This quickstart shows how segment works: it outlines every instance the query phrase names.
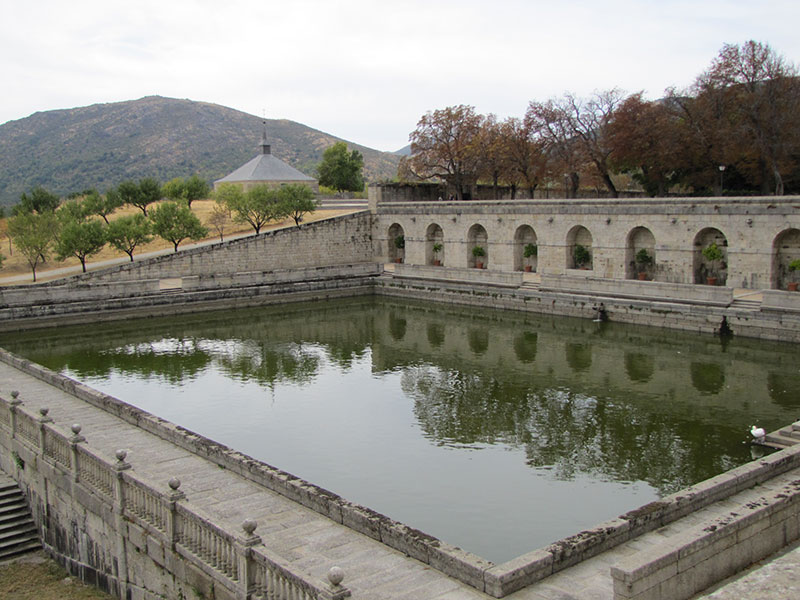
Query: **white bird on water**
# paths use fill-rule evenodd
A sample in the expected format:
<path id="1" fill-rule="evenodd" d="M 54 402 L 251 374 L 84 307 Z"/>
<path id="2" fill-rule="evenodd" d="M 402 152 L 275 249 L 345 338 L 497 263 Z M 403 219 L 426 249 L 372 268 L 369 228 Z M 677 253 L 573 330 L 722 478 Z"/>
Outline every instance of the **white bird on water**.
<path id="1" fill-rule="evenodd" d="M 763 442 L 766 434 L 765 430 L 763 428 L 752 425 L 750 431 L 751 435 L 755 438 L 755 441 L 759 442 Z"/>

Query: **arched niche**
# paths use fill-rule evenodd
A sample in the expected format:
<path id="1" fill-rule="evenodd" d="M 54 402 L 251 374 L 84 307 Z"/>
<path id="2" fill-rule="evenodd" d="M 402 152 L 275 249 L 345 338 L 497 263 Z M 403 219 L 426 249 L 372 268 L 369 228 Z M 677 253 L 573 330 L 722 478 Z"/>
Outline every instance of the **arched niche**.
<path id="1" fill-rule="evenodd" d="M 479 224 L 474 224 L 469 229 L 467 237 L 467 263 L 469 267 L 476 267 L 481 264 L 483 268 L 487 268 L 489 263 L 488 235 L 485 228 Z M 478 256 L 474 253 L 476 248 L 481 248 L 483 251 L 483 256 Z"/>
<path id="2" fill-rule="evenodd" d="M 790 283 L 800 283 L 800 270 L 790 271 L 789 264 L 795 260 L 800 260 L 800 229 L 791 228 L 783 231 L 777 235 L 773 243 L 772 256 L 772 274 L 771 279 L 773 289 L 788 289 Z"/>
<path id="3" fill-rule="evenodd" d="M 431 265 L 444 265 L 445 257 L 444 236 L 442 227 L 435 223 L 431 223 L 426 230 L 426 245 L 425 249 L 426 257 L 426 264 Z"/>
<path id="4" fill-rule="evenodd" d="M 626 278 L 631 279 L 647 279 L 651 280 L 655 279 L 656 267 L 655 240 L 653 233 L 646 227 L 640 226 L 632 229 L 627 236 L 625 263 L 626 263 Z"/>
<path id="5" fill-rule="evenodd" d="M 566 258 L 566 267 L 573 269 L 585 269 L 592 270 L 594 254 L 592 246 L 593 240 L 591 233 L 586 227 L 579 225 L 574 227 L 567 233 L 566 244 L 567 255 Z"/>
<path id="6" fill-rule="evenodd" d="M 693 245 L 693 262 L 694 280 L 695 284 L 726 285 L 727 279 L 728 256 L 727 249 L 728 244 L 726 236 L 719 230 L 715 228 L 703 228 L 695 237 Z M 712 249 L 718 250 L 716 258 L 711 255 Z"/>
<path id="7" fill-rule="evenodd" d="M 403 262 L 405 257 L 405 239 L 403 227 L 397 223 L 393 223 L 388 230 L 388 255 L 391 262 Z"/>
<path id="8" fill-rule="evenodd" d="M 513 257 L 515 270 L 523 270 L 536 272 L 538 264 L 538 238 L 533 228 L 528 225 L 523 225 L 517 228 L 514 237 Z"/>

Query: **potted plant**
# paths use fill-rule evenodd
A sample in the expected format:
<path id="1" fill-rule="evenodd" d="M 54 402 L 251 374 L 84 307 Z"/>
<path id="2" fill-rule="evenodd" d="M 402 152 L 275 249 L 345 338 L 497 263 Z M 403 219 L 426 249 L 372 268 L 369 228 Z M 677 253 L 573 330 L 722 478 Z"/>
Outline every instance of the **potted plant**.
<path id="1" fill-rule="evenodd" d="M 641 248 L 635 255 L 635 263 L 638 268 L 638 280 L 647 280 L 647 269 L 653 262 L 653 258 L 645 248 Z"/>
<path id="2" fill-rule="evenodd" d="M 588 269 L 588 265 L 591 260 L 591 254 L 589 250 L 584 246 L 580 244 L 576 244 L 574 251 L 574 260 L 576 268 L 584 269 Z"/>
<path id="3" fill-rule="evenodd" d="M 530 259 L 530 258 L 538 255 L 538 246 L 532 243 L 529 243 L 524 246 L 523 251 L 523 257 L 526 259 Z M 524 270 L 527 272 L 532 272 L 532 266 L 528 260 L 524 266 Z"/>
<path id="4" fill-rule="evenodd" d="M 404 235 L 398 235 L 394 240 L 395 247 L 399 250 L 403 250 L 405 246 L 405 242 Z M 400 257 L 396 257 L 395 260 L 396 263 L 402 263 L 404 258 Z"/>
<path id="5" fill-rule="evenodd" d="M 718 247 L 716 243 L 712 242 L 702 250 L 702 255 L 710 262 L 709 273 L 707 280 L 707 285 L 716 285 L 718 277 L 717 267 L 716 266 L 724 257 L 722 250 Z"/>
<path id="6" fill-rule="evenodd" d="M 435 257 L 434 260 L 434 266 L 441 266 L 441 259 L 438 257 L 443 248 L 443 243 L 435 242 L 432 247 L 433 253 Z"/>
<path id="7" fill-rule="evenodd" d="M 483 258 L 487 255 L 485 250 L 481 245 L 477 245 L 472 248 L 472 253 L 476 260 L 475 267 L 479 269 L 483 269 L 484 265 Z"/>
<path id="8" fill-rule="evenodd" d="M 788 269 L 791 274 L 791 281 L 787 285 L 788 291 L 798 291 L 798 287 L 797 274 L 800 269 L 800 259 L 793 259 L 788 265 Z"/>

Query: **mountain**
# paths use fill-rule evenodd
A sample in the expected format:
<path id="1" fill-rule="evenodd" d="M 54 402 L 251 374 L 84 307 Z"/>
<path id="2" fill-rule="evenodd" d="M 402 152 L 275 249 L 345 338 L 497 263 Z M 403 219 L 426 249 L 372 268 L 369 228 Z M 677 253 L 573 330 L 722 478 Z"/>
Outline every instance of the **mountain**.
<path id="1" fill-rule="evenodd" d="M 393 154 L 401 156 L 410 156 L 411 154 L 411 145 L 409 144 L 402 148 L 393 152 Z"/>
<path id="2" fill-rule="evenodd" d="M 211 103 L 151 96 L 137 100 L 42 112 L 0 125 L 0 205 L 14 205 L 22 193 L 40 185 L 60 196 L 94 187 L 102 192 L 124 180 L 152 176 L 163 182 L 175 177 L 197 174 L 210 182 L 224 176 L 258 154 L 263 125 L 260 117 Z M 326 148 L 338 141 L 346 141 L 292 121 L 266 119 L 267 135 L 273 154 L 305 173 L 312 175 Z M 372 181 L 394 177 L 399 159 L 397 155 L 347 143 L 365 156 L 365 179 Z"/>

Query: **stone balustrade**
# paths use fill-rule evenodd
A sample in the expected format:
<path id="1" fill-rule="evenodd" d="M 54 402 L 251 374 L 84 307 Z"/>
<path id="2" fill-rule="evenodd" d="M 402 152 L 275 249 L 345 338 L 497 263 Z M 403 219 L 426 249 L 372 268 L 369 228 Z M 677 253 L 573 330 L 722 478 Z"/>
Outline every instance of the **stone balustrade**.
<path id="1" fill-rule="evenodd" d="M 16 393 L 10 399 L 0 397 L 0 436 L 6 447 L 11 447 L 17 469 L 24 470 L 26 463 L 40 473 L 47 468 L 55 475 L 47 478 L 60 494 L 68 494 L 76 504 L 92 512 L 91 518 L 102 519 L 105 529 L 113 528 L 118 544 L 111 551 L 122 565 L 130 559 L 116 550 L 125 547 L 124 540 L 130 533 L 130 525 L 134 525 L 159 543 L 172 557 L 164 562 L 173 565 L 180 558 L 211 577 L 221 598 L 288 600 L 339 600 L 351 594 L 342 583 L 343 575 L 339 568 L 330 569 L 327 582 L 317 580 L 269 551 L 255 533 L 256 523 L 246 519 L 239 532 L 227 531 L 191 503 L 180 490 L 180 479 L 171 478 L 167 489 L 161 489 L 132 470 L 125 450 L 118 450 L 113 458 L 92 450 L 87 444 L 80 424 L 70 426 L 71 434 L 64 431 L 48 417 L 48 409 L 40 408 L 38 416 L 28 410 Z M 128 582 L 121 572 L 111 586 L 122 598 L 126 597 Z M 177 578 L 184 571 L 181 567 L 172 572 Z M 47 535 L 42 535 L 47 549 Z"/>

